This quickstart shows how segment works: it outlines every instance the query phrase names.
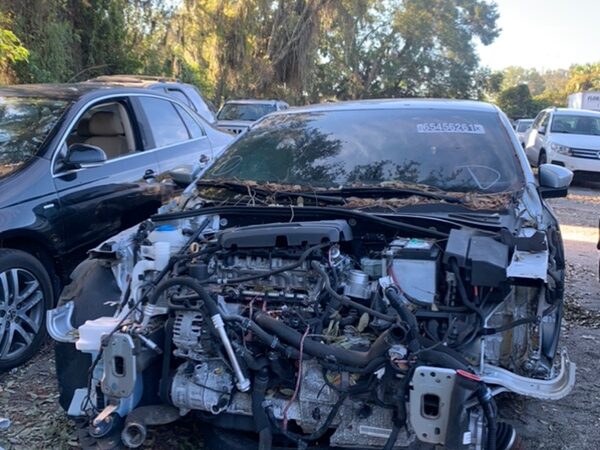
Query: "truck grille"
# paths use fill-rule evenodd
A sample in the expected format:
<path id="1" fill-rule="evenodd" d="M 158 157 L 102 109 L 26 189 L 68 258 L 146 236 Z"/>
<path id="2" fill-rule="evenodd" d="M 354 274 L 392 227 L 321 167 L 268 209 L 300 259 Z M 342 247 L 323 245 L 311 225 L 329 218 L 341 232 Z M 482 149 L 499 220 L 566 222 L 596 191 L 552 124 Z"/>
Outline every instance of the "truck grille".
<path id="1" fill-rule="evenodd" d="M 583 149 L 573 148 L 571 150 L 571 155 L 574 157 L 592 159 L 600 159 L 600 150 Z"/>
<path id="2" fill-rule="evenodd" d="M 242 127 L 225 127 L 226 130 L 234 134 L 240 134 L 244 132 L 248 128 Z"/>

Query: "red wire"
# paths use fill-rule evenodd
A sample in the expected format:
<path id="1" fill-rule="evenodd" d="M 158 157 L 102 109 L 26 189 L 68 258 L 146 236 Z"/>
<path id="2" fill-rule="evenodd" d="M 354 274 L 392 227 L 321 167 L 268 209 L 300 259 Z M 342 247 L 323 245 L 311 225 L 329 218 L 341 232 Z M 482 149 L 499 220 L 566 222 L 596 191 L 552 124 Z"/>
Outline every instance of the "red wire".
<path id="1" fill-rule="evenodd" d="M 283 429 L 287 431 L 288 416 L 287 418 L 288 411 L 292 404 L 296 399 L 300 389 L 302 374 L 302 370 L 303 352 L 304 342 L 309 332 L 309 327 L 308 325 L 302 337 L 300 343 L 300 351 L 298 369 L 298 374 L 296 382 L 295 390 L 292 396 L 284 408 L 283 413 Z"/>

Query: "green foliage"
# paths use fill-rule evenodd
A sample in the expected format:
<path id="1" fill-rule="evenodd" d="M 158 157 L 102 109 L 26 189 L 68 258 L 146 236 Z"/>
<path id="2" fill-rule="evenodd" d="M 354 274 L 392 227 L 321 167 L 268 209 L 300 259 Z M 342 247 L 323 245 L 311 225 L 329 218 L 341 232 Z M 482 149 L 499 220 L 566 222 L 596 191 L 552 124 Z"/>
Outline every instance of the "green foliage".
<path id="1" fill-rule="evenodd" d="M 529 117 L 533 115 L 537 112 L 537 105 L 534 104 L 529 88 L 526 84 L 522 84 L 505 89 L 499 95 L 497 101 L 498 106 L 510 117 L 514 119 Z"/>
<path id="2" fill-rule="evenodd" d="M 600 62 L 596 63 L 583 65 L 577 65 L 570 68 L 569 73 L 569 80 L 567 84 L 567 91 L 571 93 L 576 92 L 592 90 L 600 90 Z"/>
<path id="3" fill-rule="evenodd" d="M 29 55 L 29 51 L 24 47 L 19 39 L 9 28 L 12 25 L 10 20 L 0 10 L 0 84 L 4 79 L 9 80 L 9 75 L 10 65 L 19 62 L 28 60 Z"/>

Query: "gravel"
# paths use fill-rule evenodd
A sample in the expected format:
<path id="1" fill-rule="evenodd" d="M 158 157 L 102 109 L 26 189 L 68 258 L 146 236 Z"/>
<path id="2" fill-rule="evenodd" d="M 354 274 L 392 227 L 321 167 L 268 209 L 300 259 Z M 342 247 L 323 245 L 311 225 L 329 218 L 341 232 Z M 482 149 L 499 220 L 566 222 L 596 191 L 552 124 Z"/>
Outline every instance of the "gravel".
<path id="1" fill-rule="evenodd" d="M 567 347 L 570 357 L 577 365 L 577 382 L 574 391 L 566 398 L 557 402 L 547 402 L 503 394 L 499 402 L 501 416 L 515 426 L 523 440 L 523 449 L 528 450 L 546 449 L 553 450 L 600 450 L 600 380 L 597 363 L 600 359 L 600 285 L 598 281 L 598 253 L 595 248 L 600 210 L 600 191 L 577 187 L 568 198 L 551 200 L 560 222 L 566 225 L 564 234 L 568 265 L 565 316 L 562 345 Z M 0 374 L 0 449 L 13 450 L 50 449 L 57 450 L 78 448 L 77 431 L 75 424 L 67 419 L 59 406 L 52 348 L 49 342 L 32 361 L 8 373 Z M 151 429 L 144 448 L 160 450 L 201 448 L 195 421 L 188 419 L 176 424 Z"/>

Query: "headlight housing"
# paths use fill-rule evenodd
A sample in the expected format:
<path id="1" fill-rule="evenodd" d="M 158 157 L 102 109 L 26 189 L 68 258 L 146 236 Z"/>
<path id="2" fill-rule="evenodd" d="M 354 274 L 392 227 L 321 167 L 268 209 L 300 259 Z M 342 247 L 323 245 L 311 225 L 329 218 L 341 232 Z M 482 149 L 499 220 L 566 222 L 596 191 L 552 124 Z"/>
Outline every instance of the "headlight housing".
<path id="1" fill-rule="evenodd" d="M 550 147 L 554 151 L 559 154 L 570 156 L 572 153 L 571 148 L 569 147 L 553 143 L 552 143 Z"/>

